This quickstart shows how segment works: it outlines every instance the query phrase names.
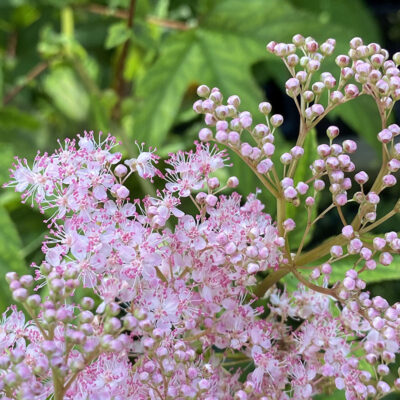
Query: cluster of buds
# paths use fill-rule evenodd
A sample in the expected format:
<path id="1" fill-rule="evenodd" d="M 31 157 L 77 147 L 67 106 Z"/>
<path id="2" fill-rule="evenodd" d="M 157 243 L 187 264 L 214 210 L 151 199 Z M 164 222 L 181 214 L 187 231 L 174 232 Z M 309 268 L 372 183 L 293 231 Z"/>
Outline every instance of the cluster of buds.
<path id="1" fill-rule="evenodd" d="M 8 348 L 12 348 L 11 353 L 2 347 L 0 385 L 5 393 L 12 394 L 11 398 L 29 399 L 46 397 L 53 391 L 59 396 L 69 399 L 74 390 L 76 376 L 101 354 L 125 352 L 129 347 L 130 339 L 123 332 L 121 321 L 116 317 L 120 312 L 120 306 L 115 302 L 103 303 L 94 312 L 95 302 L 91 297 L 83 297 L 78 305 L 69 304 L 71 297 L 81 284 L 77 278 L 79 271 L 73 268 L 62 273 L 47 265 L 43 265 L 41 271 L 46 277 L 45 281 L 49 290 L 48 297 L 44 300 L 37 294 L 30 294 L 34 281 L 31 275 L 18 276 L 15 272 L 7 273 L 6 277 L 15 300 L 21 304 L 32 319 L 30 325 L 20 326 L 17 334 L 12 343 L 8 343 Z"/>

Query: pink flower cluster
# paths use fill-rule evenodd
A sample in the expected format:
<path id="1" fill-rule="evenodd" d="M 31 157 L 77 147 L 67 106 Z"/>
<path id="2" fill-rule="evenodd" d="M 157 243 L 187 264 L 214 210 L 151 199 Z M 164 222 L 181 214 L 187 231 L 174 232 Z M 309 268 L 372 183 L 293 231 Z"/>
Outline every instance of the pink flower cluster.
<path id="1" fill-rule="evenodd" d="M 390 305 L 384 298 L 371 296 L 362 277 L 375 268 L 388 268 L 400 247 L 400 240 L 395 232 L 371 238 L 371 231 L 399 211 L 398 202 L 388 214 L 377 220 L 377 208 L 382 190 L 396 183 L 393 173 L 400 167 L 399 149 L 394 140 L 400 128 L 387 124 L 388 112 L 396 100 L 396 61 L 387 61 L 388 55 L 377 45 L 364 46 L 358 38 L 352 40 L 349 56 L 339 56 L 337 62 L 341 69 L 339 84 L 331 73 L 322 72 L 320 81 L 313 81 L 323 59 L 333 53 L 335 43 L 332 38 L 320 45 L 313 39 L 296 35 L 291 44 L 271 42 L 266 48 L 282 59 L 291 74 L 285 88 L 300 110 L 299 139 L 289 151 L 277 156 L 274 140 L 284 117 L 271 113 L 271 104 L 263 102 L 258 107 L 266 122 L 253 126 L 252 113 L 239 110 L 240 98 L 232 95 L 224 105 L 221 91 L 202 85 L 197 90 L 202 99 L 193 104 L 195 112 L 205 115 L 206 128 L 201 130 L 193 151 L 171 154 L 164 172 L 158 171 L 155 150 L 140 146 L 138 156 L 122 162 L 114 137 L 86 133 L 75 140 L 66 140 L 54 154 L 38 154 L 32 167 L 17 158 L 9 185 L 47 214 L 50 234 L 43 244 L 44 261 L 36 268 L 35 277 L 9 272 L 6 277 L 14 298 L 30 316 L 29 322 L 13 305 L 4 315 L 0 325 L 0 394 L 6 400 L 48 399 L 107 400 L 141 399 L 264 400 L 310 399 L 332 387 L 346 392 L 346 400 L 377 399 L 400 388 L 400 378 L 389 370 L 400 350 L 400 303 Z M 311 178 L 299 180 L 295 174 L 307 134 L 331 109 L 364 93 L 375 98 L 382 120 L 382 131 L 377 134 L 385 156 L 380 173 L 371 187 L 367 186 L 368 176 L 363 170 L 353 177 L 361 191 L 351 194 L 354 165 L 350 155 L 357 149 L 354 141 L 334 142 L 340 132 L 334 125 L 327 129 L 329 144 L 321 144 L 310 157 Z M 236 152 L 276 198 L 278 211 L 275 223 L 255 193 L 244 199 L 232 189 L 240 184 L 234 175 L 221 184 L 217 170 L 229 166 L 228 151 L 219 149 L 213 140 Z M 313 225 L 331 210 L 337 210 L 343 226 L 336 236 L 308 251 L 302 250 Z M 129 178 L 134 172 L 144 179 L 158 178 L 165 186 L 153 197 L 133 198 Z M 287 206 L 303 208 L 308 217 L 307 226 L 300 227 L 286 214 Z M 348 258 L 349 265 L 340 282 L 332 282 L 331 275 L 337 261 Z M 316 202 L 326 186 L 330 191 L 333 203 L 320 213 Z M 346 221 L 341 209 L 351 202 L 359 207 L 353 221 Z M 300 282 L 295 288 L 275 285 L 290 273 Z M 304 229 L 300 246 L 291 244 L 292 231 Z M 184 201 L 194 203 L 195 215 L 184 212 Z M 328 103 L 322 106 L 322 92 L 329 92 Z M 381 70 L 379 80 L 370 75 Z M 44 286 L 42 297 L 34 292 Z M 390 83 L 385 92 L 381 81 Z"/>

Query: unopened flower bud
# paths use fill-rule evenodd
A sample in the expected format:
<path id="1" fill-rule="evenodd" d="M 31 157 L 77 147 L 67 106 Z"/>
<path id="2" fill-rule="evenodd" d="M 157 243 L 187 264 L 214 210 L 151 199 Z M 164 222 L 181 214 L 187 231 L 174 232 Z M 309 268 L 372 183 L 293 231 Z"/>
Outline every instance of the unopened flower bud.
<path id="1" fill-rule="evenodd" d="M 273 114 L 270 119 L 271 125 L 275 128 L 279 127 L 283 123 L 283 119 L 282 115 L 278 114 Z"/>

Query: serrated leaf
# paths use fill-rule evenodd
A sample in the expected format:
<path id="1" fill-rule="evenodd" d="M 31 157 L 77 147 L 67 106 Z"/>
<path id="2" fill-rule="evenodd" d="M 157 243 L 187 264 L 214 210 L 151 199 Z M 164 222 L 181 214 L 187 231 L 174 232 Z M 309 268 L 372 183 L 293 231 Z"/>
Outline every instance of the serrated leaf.
<path id="1" fill-rule="evenodd" d="M 46 76 L 43 83 L 44 89 L 58 109 L 66 116 L 75 121 L 83 121 L 87 117 L 90 107 L 90 103 L 88 94 L 77 78 L 73 70 L 66 66 L 57 66 Z"/>
<path id="2" fill-rule="evenodd" d="M 110 26 L 108 30 L 107 37 L 105 43 L 105 47 L 106 49 L 110 49 L 120 45 L 121 44 L 131 37 L 131 30 L 127 25 L 125 22 L 119 22 Z"/>
<path id="3" fill-rule="evenodd" d="M 366 40 L 377 40 L 380 35 L 378 27 L 369 9 L 365 6 L 365 2 L 361 0 L 353 0 L 350 2 L 346 0 L 326 0 L 322 1 L 318 0 L 289 0 L 297 9 L 306 10 L 310 13 L 314 14 L 317 21 L 325 21 L 331 24 L 339 24 L 347 28 L 347 33 L 363 37 Z"/>
<path id="4" fill-rule="evenodd" d="M 149 69 L 145 77 L 138 84 L 136 96 L 141 104 L 135 114 L 135 127 L 134 138 L 139 141 L 145 140 L 153 145 L 158 145 L 162 144 L 178 112 L 182 97 L 190 83 L 198 73 L 199 63 L 201 56 L 199 49 L 195 42 L 195 37 L 194 32 L 190 31 L 171 35 L 164 45 L 158 61 Z"/>
<path id="5" fill-rule="evenodd" d="M 7 283 L 5 280 L 5 274 L 10 271 L 15 271 L 19 274 L 25 274 L 29 272 L 26 266 L 20 250 L 22 246 L 18 233 L 7 211 L 2 207 L 0 207 L 0 312 L 3 312 L 11 302 L 11 293 Z"/>

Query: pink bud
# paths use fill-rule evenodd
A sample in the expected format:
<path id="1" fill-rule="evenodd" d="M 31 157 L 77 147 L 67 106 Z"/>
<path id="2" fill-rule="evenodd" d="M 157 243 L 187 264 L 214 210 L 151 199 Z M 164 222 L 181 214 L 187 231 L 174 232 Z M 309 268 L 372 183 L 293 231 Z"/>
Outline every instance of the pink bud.
<path id="1" fill-rule="evenodd" d="M 331 139 L 332 139 L 336 138 L 339 134 L 339 128 L 336 126 L 330 126 L 329 128 L 328 126 L 327 132 L 326 130 L 327 136 Z"/>
<path id="2" fill-rule="evenodd" d="M 294 186 L 294 182 L 293 179 L 289 178 L 290 177 L 286 177 L 282 179 L 281 184 L 282 188 L 286 189 L 286 188 L 290 186 Z"/>
<path id="3" fill-rule="evenodd" d="M 283 226 L 285 230 L 285 231 L 289 232 L 295 229 L 296 225 L 293 219 L 289 218 L 283 222 Z"/>
<path id="4" fill-rule="evenodd" d="M 281 126 L 283 122 L 283 116 L 279 114 L 275 114 L 271 116 L 270 121 L 271 125 L 275 128 Z"/>
<path id="5" fill-rule="evenodd" d="M 342 234 L 345 238 L 350 239 L 352 238 L 354 234 L 354 230 L 352 226 L 351 225 L 347 225 L 342 228 Z"/>
<path id="6" fill-rule="evenodd" d="M 326 275 L 327 275 L 331 274 L 332 270 L 332 266 L 328 263 L 324 263 L 321 268 L 322 273 Z"/>
<path id="7" fill-rule="evenodd" d="M 275 41 L 270 41 L 266 46 L 266 50 L 271 53 L 274 53 L 274 50 L 277 44 Z"/>
<path id="8" fill-rule="evenodd" d="M 296 159 L 298 159 L 302 157 L 304 153 L 304 149 L 302 147 L 298 146 L 294 146 L 290 151 L 291 155 Z"/>
<path id="9" fill-rule="evenodd" d="M 217 204 L 218 200 L 218 197 L 214 195 L 210 194 L 206 196 L 205 201 L 208 206 L 213 207 Z"/>
<path id="10" fill-rule="evenodd" d="M 285 86 L 288 94 L 293 96 L 297 96 L 300 92 L 300 83 L 298 79 L 294 78 L 291 78 L 287 80 Z"/>
<path id="11" fill-rule="evenodd" d="M 378 92 L 382 95 L 387 95 L 389 91 L 389 84 L 385 81 L 382 79 L 379 79 L 375 85 L 378 90 Z"/>
<path id="12" fill-rule="evenodd" d="M 379 260 L 379 261 L 382 265 L 387 266 L 391 264 L 393 260 L 393 256 L 389 253 L 388 252 L 384 252 L 380 255 Z"/>
<path id="13" fill-rule="evenodd" d="M 386 242 L 385 239 L 379 237 L 375 237 L 373 240 L 373 246 L 375 250 L 381 250 L 386 246 Z"/>
<path id="14" fill-rule="evenodd" d="M 357 143 L 352 140 L 345 140 L 342 144 L 342 146 L 345 152 L 350 154 L 355 152 L 357 149 Z"/>
<path id="15" fill-rule="evenodd" d="M 117 190 L 116 193 L 117 195 L 120 199 L 124 199 L 128 197 L 130 192 L 129 191 L 125 186 L 121 185 Z"/>
<path id="16" fill-rule="evenodd" d="M 370 192 L 366 197 L 366 201 L 370 203 L 371 204 L 375 205 L 379 203 L 380 202 L 380 198 L 379 198 L 378 194 L 374 193 L 375 192 Z"/>
<path id="17" fill-rule="evenodd" d="M 251 145 L 247 143 L 243 143 L 241 146 L 241 154 L 246 157 L 250 156 L 252 152 L 253 149 Z"/>
<path id="18" fill-rule="evenodd" d="M 228 135 L 228 141 L 232 144 L 238 144 L 240 141 L 240 136 L 238 132 L 234 131 L 230 131 Z"/>
<path id="19" fill-rule="evenodd" d="M 271 112 L 272 107 L 270 103 L 266 102 L 263 102 L 259 104 L 259 110 L 262 114 L 267 115 Z"/>
<path id="20" fill-rule="evenodd" d="M 117 177 L 121 178 L 125 176 L 127 174 L 128 170 L 126 166 L 122 164 L 120 164 L 115 168 L 114 173 Z"/>
<path id="21" fill-rule="evenodd" d="M 356 286 L 356 282 L 352 278 L 346 277 L 343 281 L 343 286 L 348 290 L 354 290 Z"/>
<path id="22" fill-rule="evenodd" d="M 388 175 L 383 176 L 382 181 L 385 186 L 388 187 L 394 186 L 397 182 L 396 178 L 392 175 L 390 174 L 386 174 Z"/>
<path id="23" fill-rule="evenodd" d="M 335 61 L 337 65 L 341 68 L 348 66 L 350 62 L 350 58 L 346 55 L 340 55 L 336 57 Z"/>
<path id="24" fill-rule="evenodd" d="M 320 271 L 319 268 L 317 268 L 313 269 L 313 270 L 310 276 L 311 276 L 311 278 L 315 280 L 316 279 L 318 279 L 320 275 Z"/>
<path id="25" fill-rule="evenodd" d="M 284 195 L 285 199 L 289 200 L 293 199 L 297 196 L 297 192 L 295 188 L 291 187 L 289 187 L 284 190 Z"/>
<path id="26" fill-rule="evenodd" d="M 201 100 L 197 100 L 193 105 L 193 110 L 197 113 L 199 114 L 204 112 L 202 105 L 203 101 Z"/>
<path id="27" fill-rule="evenodd" d="M 359 94 L 359 90 L 357 86 L 353 84 L 349 84 L 344 87 L 345 96 L 349 98 L 354 98 L 358 96 Z"/>
<path id="28" fill-rule="evenodd" d="M 369 248 L 363 247 L 360 252 L 361 257 L 365 260 L 370 260 L 372 256 L 372 252 Z"/>
<path id="29" fill-rule="evenodd" d="M 314 205 L 315 203 L 315 199 L 313 197 L 309 196 L 310 197 L 307 197 L 305 201 L 306 205 L 310 207 Z"/>
<path id="30" fill-rule="evenodd" d="M 260 269 L 260 266 L 256 263 L 249 263 L 247 267 L 247 271 L 249 274 L 253 274 L 257 273 Z"/>
<path id="31" fill-rule="evenodd" d="M 365 264 L 366 266 L 369 270 L 373 270 L 376 269 L 377 264 L 376 261 L 371 259 L 372 260 L 367 260 Z"/>
<path id="32" fill-rule="evenodd" d="M 275 150 L 275 146 L 271 143 L 265 143 L 263 146 L 263 150 L 266 156 L 271 156 L 273 155 Z"/>
<path id="33" fill-rule="evenodd" d="M 217 177 L 213 177 L 209 179 L 208 179 L 207 183 L 210 189 L 213 189 L 211 190 L 218 188 L 220 185 L 219 179 Z"/>
<path id="34" fill-rule="evenodd" d="M 392 132 L 388 129 L 384 129 L 378 133 L 378 140 L 383 143 L 388 143 L 392 140 L 393 136 Z"/>
<path id="35" fill-rule="evenodd" d="M 263 159 L 257 166 L 257 171 L 262 174 L 264 174 L 268 172 L 272 167 L 273 166 L 273 162 L 269 159 Z"/>
<path id="36" fill-rule="evenodd" d="M 199 139 L 202 141 L 207 141 L 211 140 L 213 136 L 212 131 L 208 128 L 204 128 L 199 131 Z"/>
<path id="37" fill-rule="evenodd" d="M 237 109 L 238 108 L 240 104 L 240 100 L 239 96 L 235 95 L 231 95 L 227 100 L 227 104 L 231 106 L 232 106 Z"/>
<path id="38" fill-rule="evenodd" d="M 397 172 L 400 168 L 400 160 L 395 159 L 391 159 L 388 163 L 388 168 L 390 172 Z"/>
<path id="39" fill-rule="evenodd" d="M 327 157 L 331 152 L 331 148 L 330 146 L 326 144 L 322 144 L 317 147 L 317 152 L 319 156 L 323 157 Z"/>
<path id="40" fill-rule="evenodd" d="M 315 180 L 313 185 L 315 190 L 318 191 L 320 191 L 324 189 L 325 188 L 325 184 L 324 181 L 318 179 L 316 180 Z"/>
<path id="41" fill-rule="evenodd" d="M 317 115 L 319 116 L 323 114 L 324 112 L 324 107 L 320 104 L 313 104 L 311 108 L 312 112 Z"/>
<path id="42" fill-rule="evenodd" d="M 257 137 L 261 137 L 265 136 L 270 133 L 269 128 L 264 124 L 258 124 L 254 127 L 253 131 L 253 135 L 254 135 Z"/>
<path id="43" fill-rule="evenodd" d="M 225 250 L 226 254 L 231 255 L 236 252 L 236 245 L 232 242 L 228 243 L 225 247 Z"/>
<path id="44" fill-rule="evenodd" d="M 238 186 L 239 185 L 239 181 L 237 177 L 235 176 L 231 176 L 227 181 L 227 186 L 231 188 L 234 188 Z"/>
<path id="45" fill-rule="evenodd" d="M 331 256 L 337 258 L 342 256 L 343 254 L 343 250 L 341 246 L 335 245 L 331 247 L 330 252 Z"/>
<path id="46" fill-rule="evenodd" d="M 330 101 L 331 99 L 332 103 L 337 104 L 343 101 L 344 96 L 342 92 L 336 90 L 336 91 L 331 92 L 330 97 Z"/>
<path id="47" fill-rule="evenodd" d="M 292 40 L 293 44 L 295 44 L 297 46 L 302 46 L 304 44 L 305 40 L 305 39 L 301 34 L 297 34 L 293 36 Z"/>
<path id="48" fill-rule="evenodd" d="M 362 171 L 361 171 L 354 176 L 354 177 L 357 183 L 361 184 L 361 185 L 366 183 L 367 182 L 369 178 L 366 172 Z"/>
<path id="49" fill-rule="evenodd" d="M 306 183 L 302 182 L 299 182 L 296 187 L 296 189 L 300 194 L 304 195 L 307 191 L 309 187 Z"/>
<path id="50" fill-rule="evenodd" d="M 356 238 L 351 240 L 348 246 L 348 250 L 350 254 L 355 254 L 359 253 L 363 245 L 362 241 L 360 239 Z"/>
<path id="51" fill-rule="evenodd" d="M 199 97 L 206 97 L 210 94 L 210 90 L 208 86 L 204 85 L 202 85 L 197 88 L 197 93 Z"/>
<path id="52" fill-rule="evenodd" d="M 338 194 L 335 198 L 335 203 L 340 206 L 344 206 L 347 202 L 347 195 L 344 193 L 340 193 L 342 194 Z"/>
<path id="53" fill-rule="evenodd" d="M 292 155 L 289 153 L 283 153 L 280 158 L 281 163 L 285 165 L 291 164 L 290 163 L 292 160 Z"/>
<path id="54" fill-rule="evenodd" d="M 228 136 L 227 132 L 222 130 L 218 130 L 216 133 L 216 138 L 217 142 L 222 142 L 222 143 L 227 141 L 228 137 Z"/>

